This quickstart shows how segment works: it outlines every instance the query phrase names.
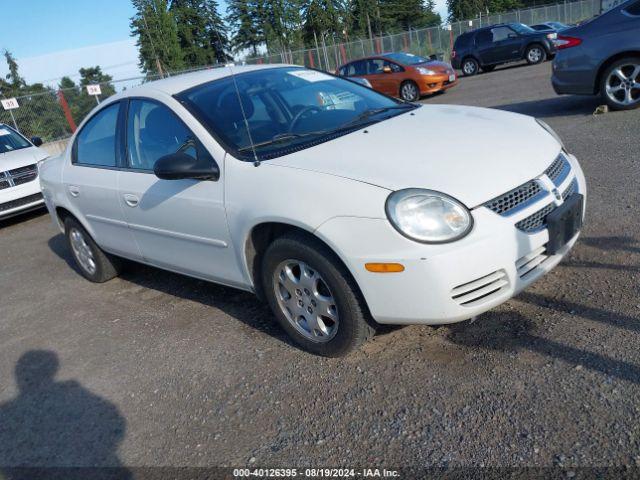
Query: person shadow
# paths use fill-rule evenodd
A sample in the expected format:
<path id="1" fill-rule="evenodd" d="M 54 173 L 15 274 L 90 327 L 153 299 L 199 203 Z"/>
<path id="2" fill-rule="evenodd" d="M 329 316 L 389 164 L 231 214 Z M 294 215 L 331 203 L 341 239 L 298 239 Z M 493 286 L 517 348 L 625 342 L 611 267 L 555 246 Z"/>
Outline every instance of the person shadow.
<path id="1" fill-rule="evenodd" d="M 0 478 L 11 480 L 22 480 L 38 478 L 74 480 L 78 479 L 132 479 L 131 473 L 122 466 L 117 454 L 117 447 L 124 437 L 127 422 L 114 404 L 92 393 L 75 380 L 56 381 L 55 377 L 59 369 L 59 360 L 55 352 L 44 350 L 32 350 L 22 354 L 15 367 L 15 378 L 19 392 L 15 398 L 0 405 Z"/>

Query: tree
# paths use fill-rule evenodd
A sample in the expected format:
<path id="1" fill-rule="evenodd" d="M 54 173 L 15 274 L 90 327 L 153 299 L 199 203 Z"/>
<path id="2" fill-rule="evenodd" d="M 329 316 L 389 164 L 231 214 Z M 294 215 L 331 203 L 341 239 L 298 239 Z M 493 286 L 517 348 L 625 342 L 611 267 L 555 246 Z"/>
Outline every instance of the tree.
<path id="1" fill-rule="evenodd" d="M 205 0 L 203 12 L 205 19 L 205 31 L 208 38 L 209 51 L 209 63 L 221 63 L 226 62 L 232 59 L 228 52 L 230 51 L 230 45 L 227 28 L 223 19 L 219 12 L 218 3 L 214 0 Z"/>
<path id="2" fill-rule="evenodd" d="M 520 0 L 447 0 L 450 21 L 459 21 L 478 17 L 480 13 L 485 14 L 494 14 L 517 9 L 522 7 Z"/>
<path id="3" fill-rule="evenodd" d="M 15 95 L 17 91 L 18 91 L 26 85 L 24 79 L 20 76 L 19 72 L 19 68 L 17 62 L 9 50 L 4 49 L 4 55 L 9 71 L 5 78 L 9 83 L 5 87 L 2 92 L 6 95 L 10 94 Z"/>
<path id="4" fill-rule="evenodd" d="M 316 37 L 320 37 L 326 32 L 341 32 L 342 28 L 339 12 L 335 3 L 331 0 L 311 0 L 306 7 L 304 13 L 304 20 L 303 33 L 304 39 L 307 45 L 313 45 Z"/>
<path id="5" fill-rule="evenodd" d="M 381 0 L 382 22 L 383 26 L 387 32 L 390 31 L 408 30 L 412 28 L 422 28 L 430 26 L 439 25 L 441 21 L 439 14 L 435 13 L 434 8 L 435 6 L 433 1 L 426 4 L 421 0 Z"/>
<path id="6" fill-rule="evenodd" d="M 132 0 L 136 13 L 132 19 L 130 25 L 133 37 L 137 37 L 137 44 L 139 51 L 139 66 L 149 77 L 158 74 L 162 75 L 166 71 L 176 71 L 184 68 L 184 60 L 179 38 L 177 25 L 173 13 L 169 8 L 168 0 Z"/>
<path id="7" fill-rule="evenodd" d="M 354 0 L 352 6 L 353 10 L 352 17 L 354 19 L 354 23 L 353 27 L 357 35 L 360 36 L 372 38 L 374 34 L 381 34 L 382 26 L 380 11 L 380 5 L 378 0 Z"/>
<path id="8" fill-rule="evenodd" d="M 248 49 L 254 57 L 258 55 L 258 47 L 264 43 L 265 39 L 263 24 L 260 16 L 257 2 L 252 0 L 230 0 L 228 4 L 227 13 L 227 22 L 232 28 L 234 32 L 231 38 L 231 50 L 238 53 Z"/>

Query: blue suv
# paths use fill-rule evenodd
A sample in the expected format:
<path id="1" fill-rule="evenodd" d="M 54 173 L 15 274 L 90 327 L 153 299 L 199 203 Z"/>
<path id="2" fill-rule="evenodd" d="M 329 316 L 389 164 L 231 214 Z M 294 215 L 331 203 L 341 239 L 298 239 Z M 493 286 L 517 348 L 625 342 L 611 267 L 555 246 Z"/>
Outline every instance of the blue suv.
<path id="1" fill-rule="evenodd" d="M 557 38 L 558 53 L 553 64 L 552 85 L 557 94 L 601 95 L 604 102 L 611 108 L 617 110 L 628 110 L 640 107 L 640 0 L 629 0 L 588 22 L 577 27 L 563 31 Z"/>
<path id="2" fill-rule="evenodd" d="M 536 64 L 541 63 L 555 54 L 556 48 L 553 41 L 558 34 L 547 32 L 539 32 L 521 23 L 510 23 L 490 26 L 467 32 L 457 37 L 452 54 L 452 66 L 462 71 L 465 76 L 476 75 L 481 68 L 484 72 L 492 71 L 497 65 L 516 61 L 525 60 L 530 64 Z"/>

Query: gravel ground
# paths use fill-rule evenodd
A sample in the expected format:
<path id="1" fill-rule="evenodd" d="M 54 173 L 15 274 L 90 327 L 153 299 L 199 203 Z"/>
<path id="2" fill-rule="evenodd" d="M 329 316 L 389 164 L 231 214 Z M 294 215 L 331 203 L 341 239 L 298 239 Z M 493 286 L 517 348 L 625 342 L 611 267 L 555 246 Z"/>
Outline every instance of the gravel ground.
<path id="1" fill-rule="evenodd" d="M 249 294 L 141 266 L 104 285 L 89 284 L 72 268 L 64 240 L 42 212 L 25 216 L 0 224 L 0 293 L 0 465 L 255 466 L 578 466 L 640 465 L 640 238 L 638 173 L 640 169 L 640 111 L 592 116 L 598 102 L 591 98 L 555 96 L 549 84 L 550 63 L 534 67 L 512 67 L 464 80 L 454 90 L 423 101 L 493 107 L 542 117 L 565 138 L 567 148 L 581 160 L 589 183 L 588 216 L 583 235 L 573 252 L 558 268 L 513 300 L 471 322 L 438 328 L 423 327 L 387 328 L 360 351 L 342 360 L 313 357 L 293 347 L 273 321 L 269 310 Z M 58 360 L 59 370 L 43 368 Z"/>

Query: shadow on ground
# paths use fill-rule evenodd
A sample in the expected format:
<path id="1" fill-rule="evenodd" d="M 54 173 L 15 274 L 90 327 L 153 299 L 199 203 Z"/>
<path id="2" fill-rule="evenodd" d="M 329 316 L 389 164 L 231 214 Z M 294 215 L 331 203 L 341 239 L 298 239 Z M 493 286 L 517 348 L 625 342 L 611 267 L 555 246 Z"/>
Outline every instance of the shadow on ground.
<path id="1" fill-rule="evenodd" d="M 559 96 L 557 97 L 538 100 L 499 105 L 494 106 L 493 108 L 527 115 L 537 117 L 547 118 L 559 116 L 583 116 L 592 115 L 595 110 L 601 103 L 599 97 L 579 96 Z"/>
<path id="2" fill-rule="evenodd" d="M 280 327 L 266 303 L 259 300 L 254 294 L 247 292 L 159 269 L 134 262 L 126 261 L 124 270 L 118 277 L 122 280 L 152 290 L 217 309 L 258 331 L 269 335 L 291 346 L 298 348 L 289 338 Z M 48 241 L 49 248 L 75 271 L 80 274 L 69 249 L 64 235 L 58 234 Z"/>
<path id="3" fill-rule="evenodd" d="M 18 389 L 17 397 L 0 405 L 0 477 L 15 480 L 39 478 L 61 478 L 72 480 L 89 478 L 101 480 L 109 478 L 126 480 L 131 478 L 130 472 L 122 467 L 116 451 L 125 434 L 126 421 L 113 404 L 89 391 L 76 381 L 56 381 L 59 363 L 56 353 L 44 350 L 32 350 L 22 354 L 15 367 L 15 379 Z"/>

